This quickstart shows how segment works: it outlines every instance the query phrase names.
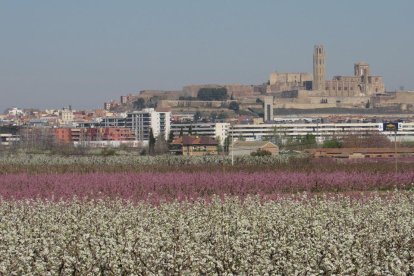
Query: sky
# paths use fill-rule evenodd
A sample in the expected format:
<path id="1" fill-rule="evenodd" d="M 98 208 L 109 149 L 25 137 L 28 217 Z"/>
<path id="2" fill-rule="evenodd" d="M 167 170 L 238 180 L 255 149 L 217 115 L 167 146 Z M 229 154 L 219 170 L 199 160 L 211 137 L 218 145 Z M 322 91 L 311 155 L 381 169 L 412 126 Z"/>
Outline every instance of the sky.
<path id="1" fill-rule="evenodd" d="M 0 0 L 0 113 L 8 107 L 61 108 L 70 105 L 75 109 L 90 108 L 101 108 L 104 102 L 113 99 L 118 100 L 120 96 L 146 89 L 161 89 L 180 90 L 184 85 L 213 83 L 222 84 L 238 83 L 247 84 L 259 84 L 267 81 L 271 72 L 312 72 L 312 52 L 315 44 L 323 44 L 326 52 L 327 77 L 353 74 L 353 64 L 358 61 L 369 62 L 372 74 L 384 76 L 387 90 L 394 90 L 401 87 L 414 90 L 414 15 L 414 0 L 378 0 L 372 1 L 350 0 L 284 0 L 206 0 L 202 1 L 188 0 L 121 0 L 80 0 L 66 1 L 44 0 L 28 0 L 14 1 Z"/>

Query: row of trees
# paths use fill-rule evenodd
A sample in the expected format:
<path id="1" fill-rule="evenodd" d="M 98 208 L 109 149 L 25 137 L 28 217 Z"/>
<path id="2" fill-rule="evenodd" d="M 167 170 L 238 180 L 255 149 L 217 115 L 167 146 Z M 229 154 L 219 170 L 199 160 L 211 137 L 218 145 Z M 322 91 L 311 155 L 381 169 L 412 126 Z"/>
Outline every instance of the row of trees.
<path id="1" fill-rule="evenodd" d="M 358 148 L 377 147 L 381 148 L 388 147 L 392 147 L 393 143 L 384 135 L 379 132 L 373 131 L 368 131 L 364 133 L 354 134 L 356 133 L 345 133 L 341 135 L 333 135 L 329 139 L 325 139 L 321 145 L 316 141 L 316 136 L 312 134 L 308 134 L 304 136 L 288 136 L 287 133 L 280 130 L 275 129 L 271 135 L 264 138 L 264 139 L 272 142 L 282 148 L 296 150 L 303 150 L 303 149 L 320 147 L 329 148 Z"/>
<path id="2" fill-rule="evenodd" d="M 371 148 L 378 148 L 393 147 L 393 143 L 384 135 L 378 132 L 368 132 L 363 134 L 357 135 L 359 134 L 352 134 L 344 135 L 341 137 L 333 137 L 330 139 L 324 141 L 323 147 L 328 148 Z"/>
<path id="3" fill-rule="evenodd" d="M 279 129 L 275 129 L 272 134 L 262 138 L 276 144 L 282 148 L 290 150 L 300 150 L 319 147 L 330 148 L 355 148 L 378 147 L 393 147 L 393 142 L 379 132 L 369 131 L 361 134 L 345 133 L 342 135 L 334 135 L 329 139 L 324 140 L 322 144 L 318 143 L 315 136 L 311 134 L 296 137 L 290 136 Z M 47 152 L 55 154 L 71 155 L 74 154 L 79 155 L 88 153 L 89 149 L 84 147 L 76 147 L 71 143 L 66 144 L 60 143 L 54 139 L 54 136 L 50 129 L 23 129 L 18 132 L 21 137 L 21 141 L 9 147 L 0 147 L 1 152 L 22 150 L 28 152 Z M 155 138 L 152 129 L 149 136 L 149 142 L 148 146 L 142 146 L 135 150 L 142 155 L 155 155 L 168 153 L 173 147 L 171 144 L 174 138 L 173 132 L 170 132 L 167 141 L 164 135 L 160 135 Z M 231 146 L 231 138 L 229 137 L 222 142 L 218 140 L 218 152 L 228 153 Z M 191 126 L 185 131 L 191 135 L 196 135 Z M 113 154 L 112 150 L 102 153 L 108 155 Z M 181 129 L 179 136 L 183 136 L 184 129 Z M 239 140 L 243 140 L 243 137 L 238 137 Z M 403 145 L 407 147 L 413 145 Z"/>

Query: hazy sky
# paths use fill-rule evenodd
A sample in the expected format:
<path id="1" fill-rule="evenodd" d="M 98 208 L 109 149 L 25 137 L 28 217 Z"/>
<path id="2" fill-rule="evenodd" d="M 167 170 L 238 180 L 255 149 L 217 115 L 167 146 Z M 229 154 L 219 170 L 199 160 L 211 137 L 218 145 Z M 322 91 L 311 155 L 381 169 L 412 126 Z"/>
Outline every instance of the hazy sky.
<path id="1" fill-rule="evenodd" d="M 186 84 L 205 83 L 233 83 L 258 84 L 266 81 L 271 71 L 299 71 L 312 72 L 312 53 L 314 44 L 324 44 L 327 54 L 327 71 L 329 79 L 334 75 L 349 75 L 353 73 L 353 63 L 360 60 L 369 62 L 373 74 L 384 76 L 387 89 L 392 90 L 401 86 L 414 89 L 414 0 L 365 0 L 288 0 L 284 1 L 268 0 L 210 0 L 200 1 L 190 0 L 160 1 L 116 0 L 74 1 L 38 0 L 24 1 L 0 0 L 0 112 L 10 106 L 43 108 L 50 107 L 59 108 L 70 104 L 75 108 L 100 108 L 103 102 L 145 89 L 179 89 Z"/>

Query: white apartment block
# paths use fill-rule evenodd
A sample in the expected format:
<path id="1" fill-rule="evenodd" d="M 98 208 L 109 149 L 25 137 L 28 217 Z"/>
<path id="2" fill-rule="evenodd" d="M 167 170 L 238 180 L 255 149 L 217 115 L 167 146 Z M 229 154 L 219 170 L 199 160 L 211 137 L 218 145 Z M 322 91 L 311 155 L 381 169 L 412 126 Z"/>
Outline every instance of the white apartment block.
<path id="1" fill-rule="evenodd" d="M 152 108 L 148 108 L 140 111 L 136 111 L 127 113 L 123 116 L 117 117 L 104 117 L 100 119 L 99 126 L 102 127 L 123 127 L 132 129 L 134 132 L 136 141 L 143 142 L 144 144 L 148 143 L 150 135 L 151 128 L 156 139 L 159 135 L 163 135 L 167 141 L 171 127 L 171 112 L 160 112 L 156 111 Z"/>
<path id="2" fill-rule="evenodd" d="M 190 134 L 190 128 L 191 130 L 191 135 L 208 136 L 213 137 L 219 140 L 223 144 L 229 132 L 230 124 L 228 123 L 180 123 L 176 124 L 171 124 L 171 129 L 175 137 L 178 137 L 182 131 L 182 135 L 186 135 Z"/>
<path id="3" fill-rule="evenodd" d="M 163 134 L 167 141 L 170 129 L 171 112 L 158 112 L 151 108 L 141 110 L 129 113 L 125 119 L 125 127 L 130 128 L 134 131 L 135 135 L 137 141 L 148 142 L 150 135 L 150 130 L 152 129 L 155 138 Z"/>
<path id="4" fill-rule="evenodd" d="M 192 134 L 220 137 L 221 141 L 230 136 L 237 140 L 242 138 L 248 141 L 259 141 L 270 137 L 277 136 L 283 138 L 304 136 L 308 134 L 315 135 L 317 140 L 320 142 L 335 136 L 339 137 L 348 134 L 362 134 L 374 131 L 378 131 L 386 135 L 389 139 L 393 141 L 396 134 L 397 141 L 414 141 L 414 123 L 399 123 L 399 129 L 397 133 L 389 131 L 383 131 L 383 123 L 305 123 L 271 124 L 236 124 L 232 125 L 228 123 L 222 123 L 218 124 L 212 123 L 195 123 L 191 124 L 172 124 L 171 128 L 175 136 L 178 136 L 182 129 L 184 134 L 188 134 L 191 125 Z"/>

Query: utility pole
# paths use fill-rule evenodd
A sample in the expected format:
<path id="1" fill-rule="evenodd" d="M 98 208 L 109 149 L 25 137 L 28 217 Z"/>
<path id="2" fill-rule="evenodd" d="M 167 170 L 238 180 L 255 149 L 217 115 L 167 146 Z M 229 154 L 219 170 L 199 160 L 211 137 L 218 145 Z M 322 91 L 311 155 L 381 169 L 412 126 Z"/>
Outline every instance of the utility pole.
<path id="1" fill-rule="evenodd" d="M 234 165 L 234 146 L 233 131 L 233 124 L 231 124 L 231 129 L 230 127 L 231 131 L 231 163 L 233 167 Z"/>
<path id="2" fill-rule="evenodd" d="M 395 173 L 399 172 L 398 171 L 398 162 L 397 147 L 397 128 L 394 133 L 395 135 L 394 139 L 395 145 Z"/>

